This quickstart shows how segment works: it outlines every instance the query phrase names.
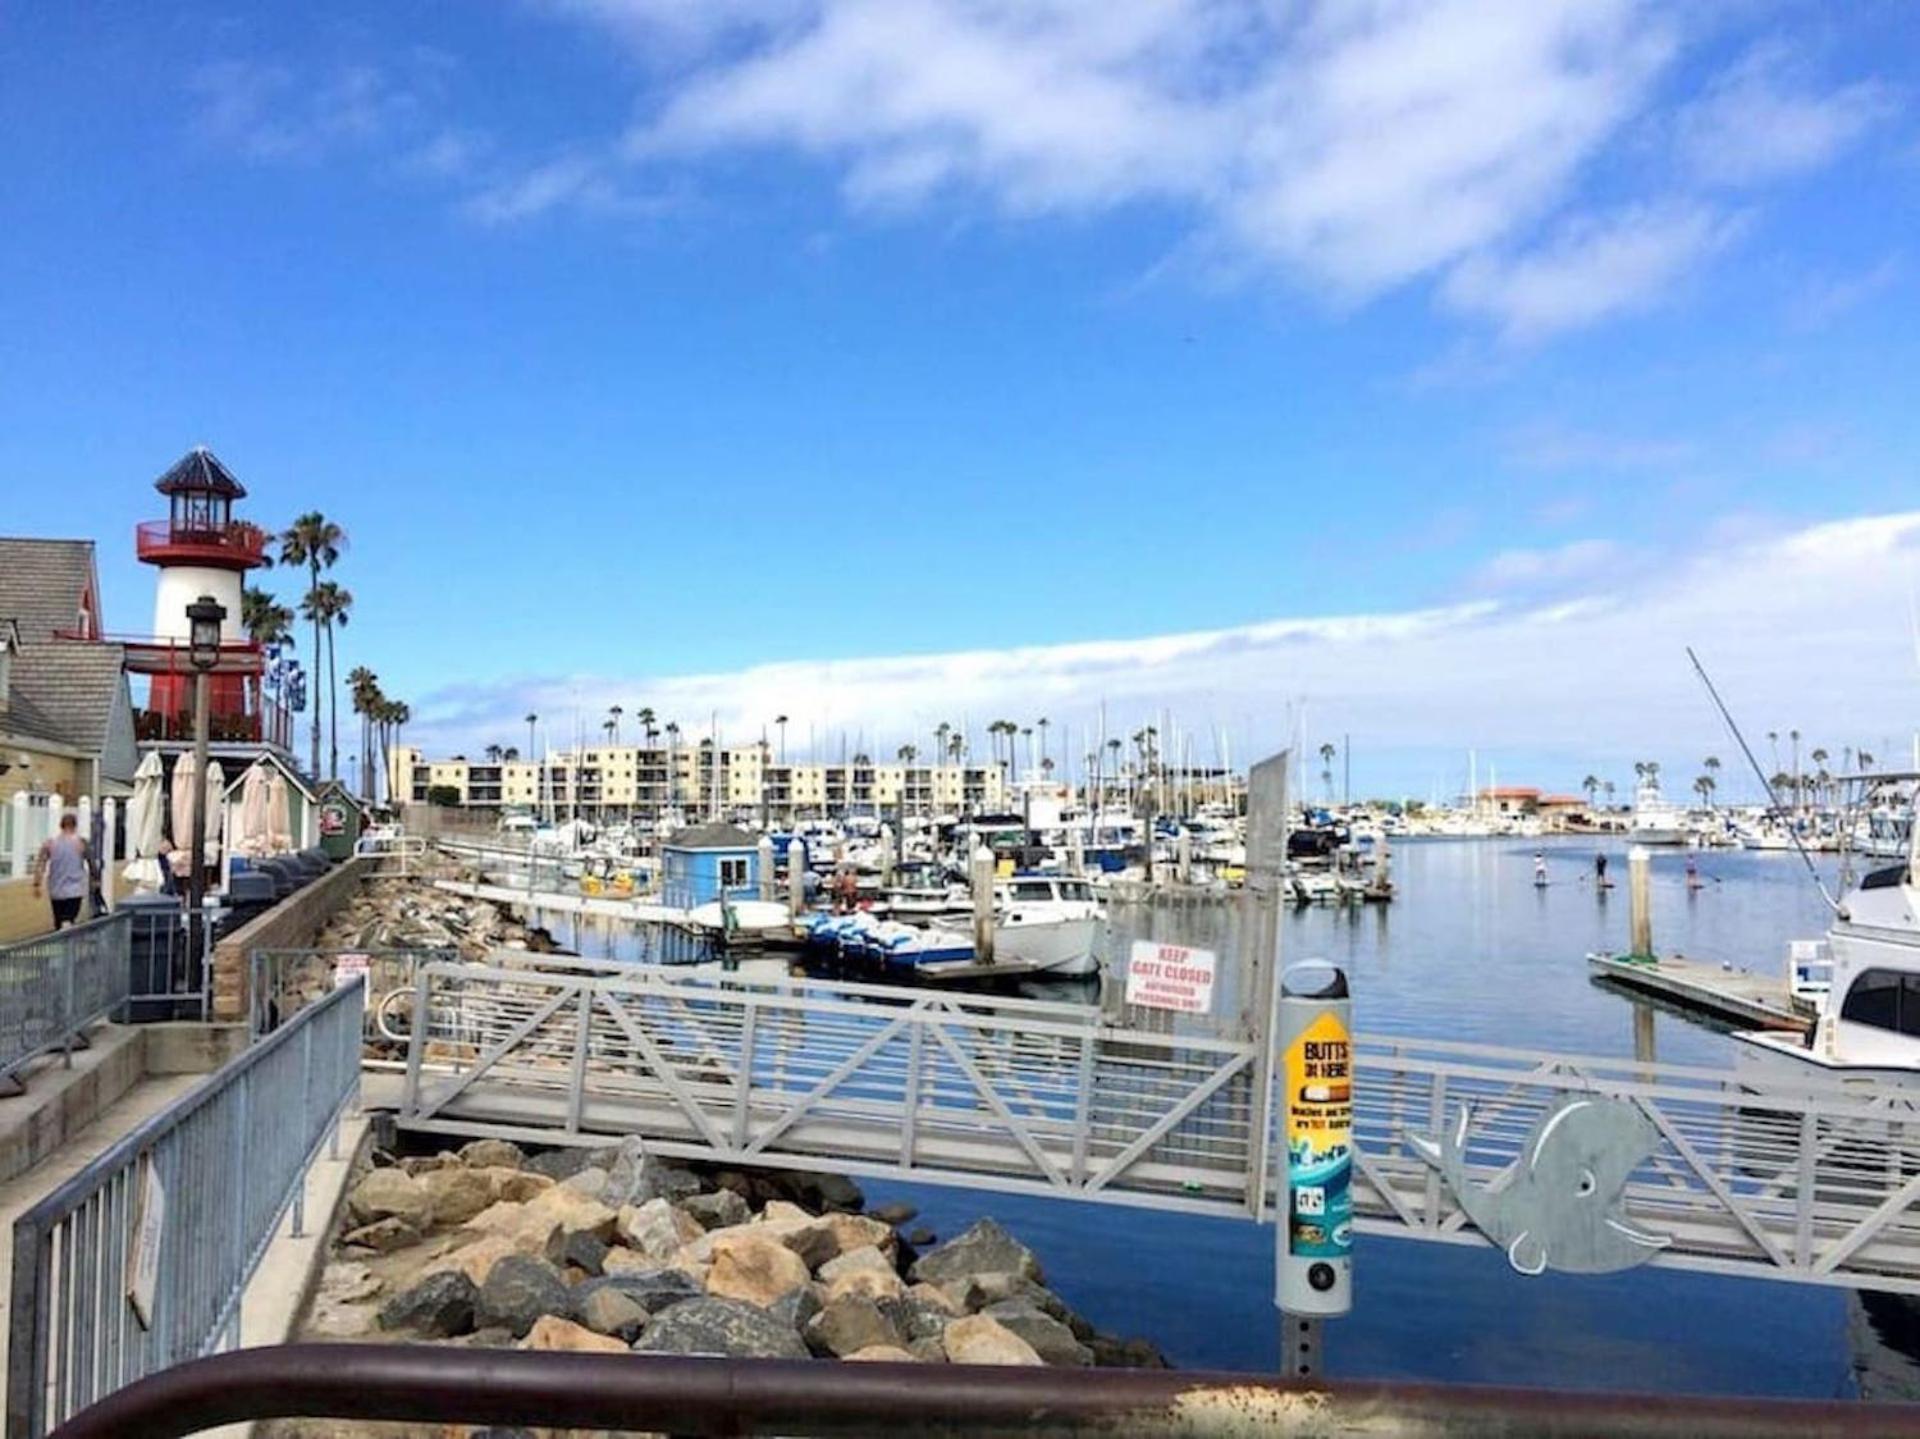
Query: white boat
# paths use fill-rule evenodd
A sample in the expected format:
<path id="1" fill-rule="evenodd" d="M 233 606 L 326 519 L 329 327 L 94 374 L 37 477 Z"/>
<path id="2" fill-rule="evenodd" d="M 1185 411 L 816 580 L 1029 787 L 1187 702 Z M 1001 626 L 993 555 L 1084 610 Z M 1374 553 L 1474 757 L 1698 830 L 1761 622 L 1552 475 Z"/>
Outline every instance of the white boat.
<path id="1" fill-rule="evenodd" d="M 1800 942 L 1790 952 L 1789 984 L 1803 994 L 1818 993 L 1824 979 L 1815 1025 L 1810 1037 L 1765 1030 L 1739 1033 L 1738 1071 L 1743 1081 L 1757 1088 L 1812 1081 L 1861 1088 L 1884 1086 L 1920 1091 L 1920 884 L 1912 842 L 1905 859 L 1868 873 L 1857 888 L 1844 895 L 1823 945 Z"/>
<path id="2" fill-rule="evenodd" d="M 995 956 L 1026 962 L 1040 972 L 1066 976 L 1086 976 L 1098 973 L 1097 943 L 1103 910 L 1088 880 L 1054 875 L 1019 875 L 995 885 Z"/>
<path id="3" fill-rule="evenodd" d="M 1682 808 L 1665 800 L 1655 776 L 1647 774 L 1637 786 L 1627 834 L 1629 843 L 1652 846 L 1674 846 L 1687 844 L 1689 836 L 1688 816 Z"/>

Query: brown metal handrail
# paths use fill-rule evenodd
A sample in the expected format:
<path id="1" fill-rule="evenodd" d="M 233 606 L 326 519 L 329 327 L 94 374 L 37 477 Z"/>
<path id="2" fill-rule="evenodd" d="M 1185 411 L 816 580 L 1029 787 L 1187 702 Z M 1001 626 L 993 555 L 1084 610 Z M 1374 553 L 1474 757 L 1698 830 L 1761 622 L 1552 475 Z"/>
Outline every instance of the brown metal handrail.
<path id="1" fill-rule="evenodd" d="M 242 1349 L 159 1372 L 100 1401 L 55 1430 L 54 1439 L 174 1439 L 227 1423 L 280 1417 L 669 1432 L 682 1435 L 943 1436 L 1184 1436 L 1298 1435 L 1354 1432 L 1452 1436 L 1623 1435 L 1652 1439 L 1738 1436 L 1742 1439 L 1803 1439 L 1816 1435 L 1907 1436 L 1920 1431 L 1920 1406 L 1656 1396 L 1382 1383 L 1285 1383 L 1257 1376 L 1159 1371 L 760 1361 L 439 1348 L 434 1346 L 325 1344 Z"/>

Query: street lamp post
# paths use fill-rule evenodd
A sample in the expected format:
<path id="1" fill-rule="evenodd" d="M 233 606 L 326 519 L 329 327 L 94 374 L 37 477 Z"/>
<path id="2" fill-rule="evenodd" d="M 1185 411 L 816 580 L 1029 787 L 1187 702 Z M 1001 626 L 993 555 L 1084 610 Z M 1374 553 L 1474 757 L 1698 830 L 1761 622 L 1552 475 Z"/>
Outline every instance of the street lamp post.
<path id="1" fill-rule="evenodd" d="M 219 662 L 222 624 L 228 613 L 212 596 L 202 595 L 185 609 L 189 622 L 189 657 L 194 673 L 194 767 L 192 780 L 189 885 L 190 953 L 197 960 L 204 947 L 204 913 L 207 769 L 209 762 L 209 673 Z"/>

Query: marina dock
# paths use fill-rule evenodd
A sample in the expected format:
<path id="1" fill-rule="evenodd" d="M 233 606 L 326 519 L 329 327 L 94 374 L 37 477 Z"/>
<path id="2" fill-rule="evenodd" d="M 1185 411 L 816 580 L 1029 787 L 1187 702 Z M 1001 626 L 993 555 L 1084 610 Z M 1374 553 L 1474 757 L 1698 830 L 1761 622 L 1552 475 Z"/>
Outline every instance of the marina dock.
<path id="1" fill-rule="evenodd" d="M 1677 955 L 1651 958 L 1590 953 L 1588 963 L 1594 978 L 1660 999 L 1686 1010 L 1744 1027 L 1806 1032 L 1812 1029 L 1812 1015 L 1793 1004 L 1784 975 L 1741 972 Z"/>

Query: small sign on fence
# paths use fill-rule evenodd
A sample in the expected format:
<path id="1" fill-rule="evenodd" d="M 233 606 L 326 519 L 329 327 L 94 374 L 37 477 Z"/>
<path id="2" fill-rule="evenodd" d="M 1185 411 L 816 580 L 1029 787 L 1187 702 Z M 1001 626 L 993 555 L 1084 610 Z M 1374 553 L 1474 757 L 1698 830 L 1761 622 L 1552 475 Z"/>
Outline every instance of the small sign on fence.
<path id="1" fill-rule="evenodd" d="M 349 953 L 338 956 L 335 961 L 333 974 L 335 989 L 344 988 L 358 978 L 367 980 L 367 987 L 363 992 L 363 1003 L 371 989 L 370 960 L 370 955 Z"/>
<path id="2" fill-rule="evenodd" d="M 127 1296 L 142 1330 L 151 1329 L 166 1212 L 166 1196 L 153 1155 L 150 1151 L 142 1155 L 136 1191 L 136 1214 L 131 1245 L 127 1257 L 125 1279 Z"/>
<path id="3" fill-rule="evenodd" d="M 1187 1013 L 1211 1013 L 1216 969 L 1215 952 L 1140 940 L 1132 944 L 1127 974 L 1125 997 L 1128 1004 Z"/>

